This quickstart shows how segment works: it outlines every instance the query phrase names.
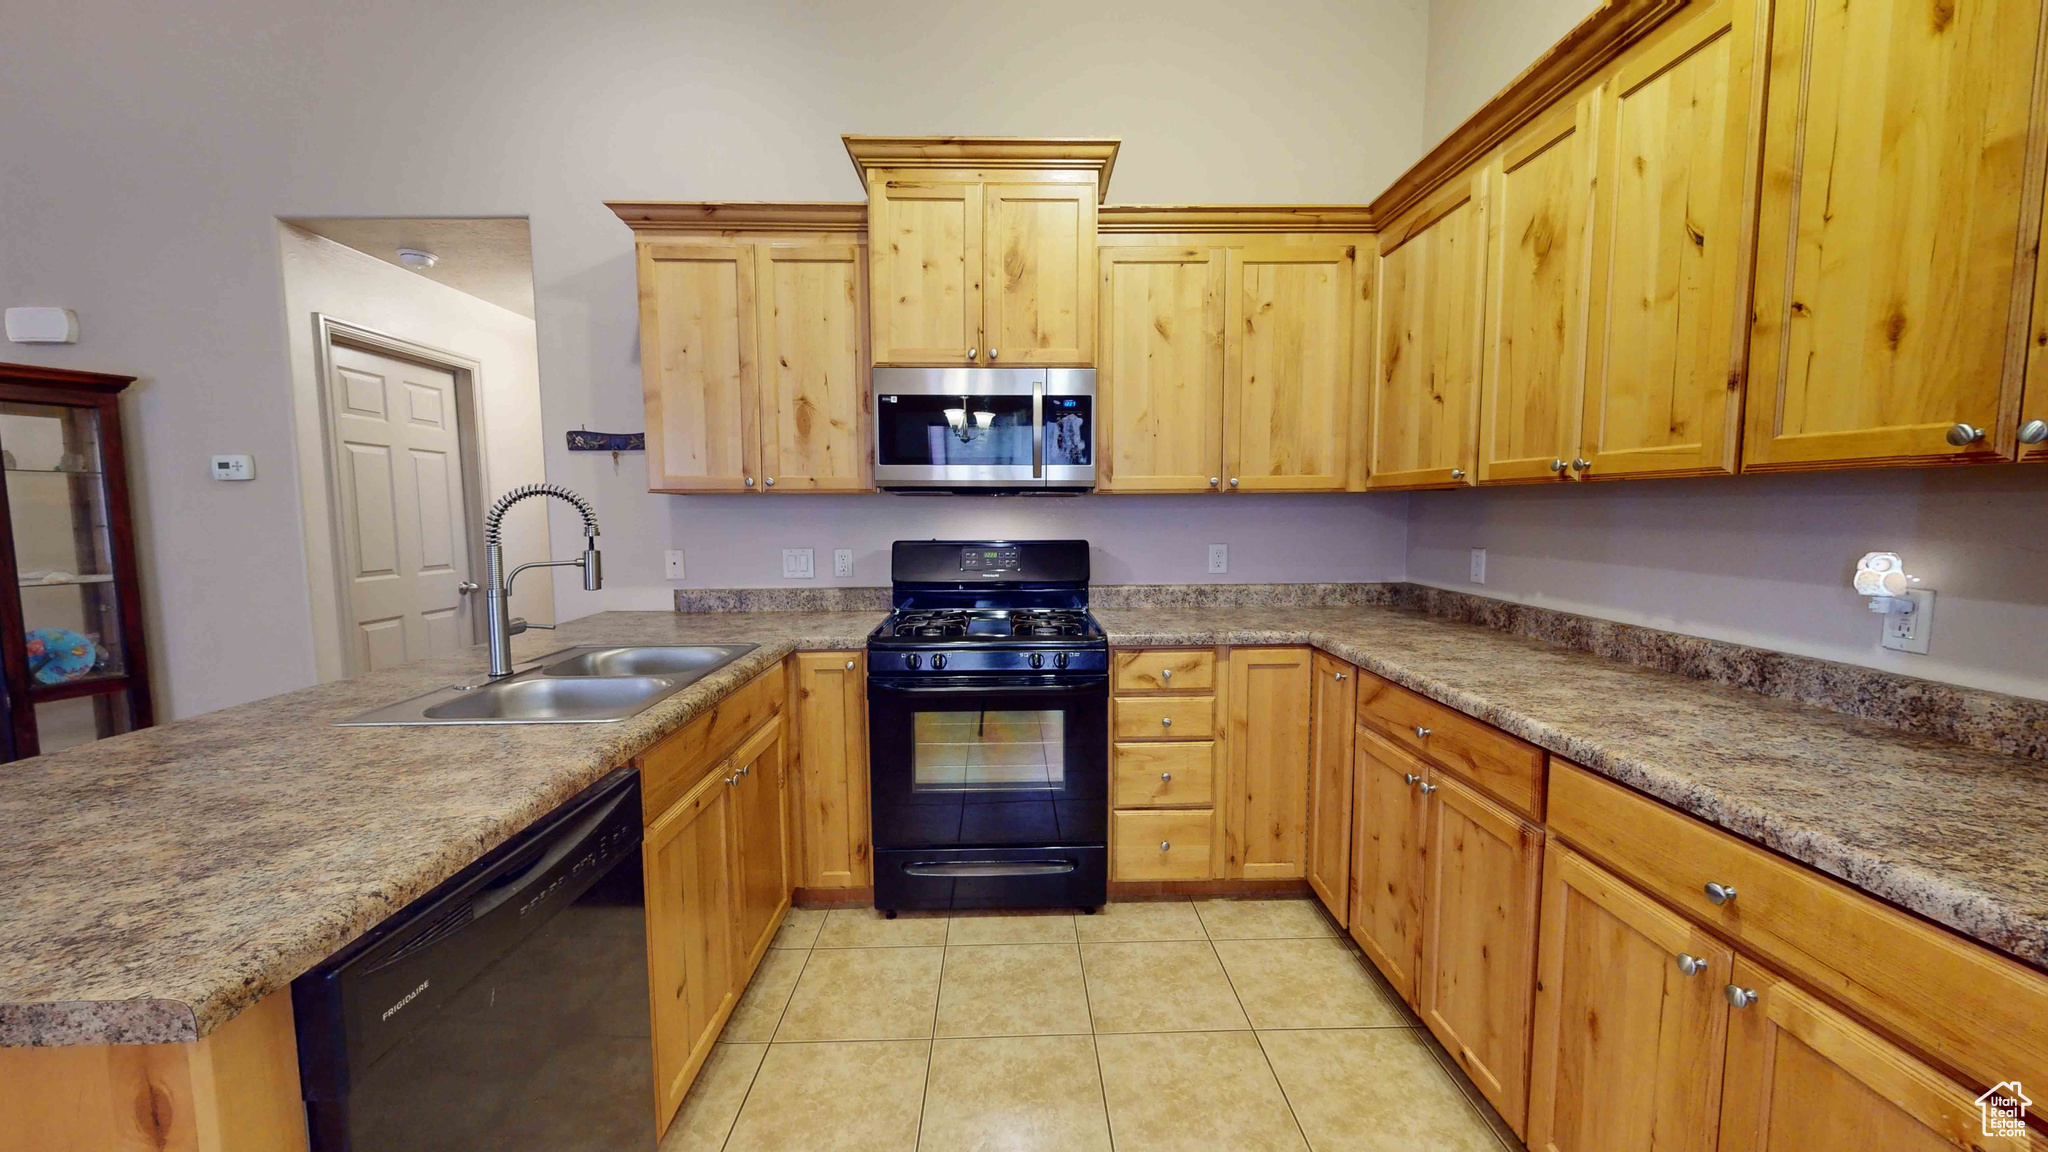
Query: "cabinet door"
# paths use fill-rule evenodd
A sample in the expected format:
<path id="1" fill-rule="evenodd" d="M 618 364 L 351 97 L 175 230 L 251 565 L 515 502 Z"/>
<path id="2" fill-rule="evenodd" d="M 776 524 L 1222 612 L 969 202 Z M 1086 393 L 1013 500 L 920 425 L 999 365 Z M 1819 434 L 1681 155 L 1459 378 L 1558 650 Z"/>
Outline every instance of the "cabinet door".
<path id="1" fill-rule="evenodd" d="M 869 204 L 870 307 L 873 361 L 885 365 L 960 365 L 975 363 L 981 345 L 982 235 L 982 191 L 979 183 L 896 179 L 883 176 L 871 182 Z"/>
<path id="2" fill-rule="evenodd" d="M 2048 1142 L 2037 1133 L 1987 1136 L 1975 1088 L 1957 1084 L 1792 984 L 1742 957 L 1735 962 L 1733 986 L 1755 996 L 1754 1001 L 1730 1011 L 1719 1152 L 1939 1152 L 2044 1149 Z"/>
<path id="3" fill-rule="evenodd" d="M 1104 247 L 1100 252 L 1102 321 L 1098 347 L 1097 430 L 1098 489 L 1113 492 L 1213 491 L 1222 477 L 1225 382 L 1223 308 L 1226 261 L 1223 249 L 1178 247 Z"/>
<path id="4" fill-rule="evenodd" d="M 871 883 L 868 756 L 864 654 L 841 652 L 799 653 L 795 658 L 797 821 L 802 860 L 798 873 L 801 885 L 808 888 L 859 888 Z"/>
<path id="5" fill-rule="evenodd" d="M 2018 456 L 2023 461 L 2048 463 L 2048 261 L 2036 257 L 2032 320 L 2028 343 L 2029 351 L 2019 421 Z M 2048 223 L 2048 198 L 2044 198 L 2042 219 L 2036 221 L 2036 243 Z"/>
<path id="6" fill-rule="evenodd" d="M 1543 831 L 1447 773 L 1431 770 L 1424 853 L 1424 939 L 1417 1012 L 1519 1137 L 1525 1130 L 1538 903 Z"/>
<path id="7" fill-rule="evenodd" d="M 643 377 L 650 489 L 681 492 L 745 491 L 758 473 L 758 369 L 754 249 L 740 244 L 643 244 L 638 246 Z"/>
<path id="8" fill-rule="evenodd" d="M 1092 176 L 1084 182 L 996 182 L 983 185 L 985 212 L 985 253 L 981 335 L 988 364 L 1089 366 L 1094 363 L 1096 328 L 1096 183 Z"/>
<path id="9" fill-rule="evenodd" d="M 1734 961 L 1731 950 L 1668 910 L 1554 841 L 1546 849 L 1527 1141 L 1533 1152 L 1714 1152 L 1727 1017 L 1723 991 Z M 1679 967 L 1683 956 L 1699 963 L 1690 973 Z"/>
<path id="10" fill-rule="evenodd" d="M 1453 183 L 1382 236 L 1378 260 L 1378 302 L 1369 437 L 1371 452 L 1366 486 L 1373 489 L 1453 486 L 1472 482 L 1482 366 L 1485 213 L 1477 177 Z"/>
<path id="11" fill-rule="evenodd" d="M 1360 725 L 1354 729 L 1354 775 L 1352 829 L 1352 902 L 1347 924 L 1350 934 L 1408 1004 L 1415 1005 L 1423 926 L 1422 859 L 1426 806 L 1419 785 L 1427 780 L 1428 766 Z"/>
<path id="12" fill-rule="evenodd" d="M 1228 657 L 1226 744 L 1230 761 L 1229 794 L 1225 817 L 1226 875 L 1247 878 L 1302 878 L 1305 872 L 1310 695 L 1310 652 L 1308 648 L 1233 648 Z"/>
<path id="13" fill-rule="evenodd" d="M 643 848 L 653 1048 L 658 1125 L 665 1129 L 716 1038 L 738 993 L 733 927 L 732 872 L 735 857 L 731 817 L 732 789 L 725 776 L 713 773 L 646 829 Z"/>
<path id="14" fill-rule="evenodd" d="M 873 444 L 868 422 L 870 377 L 866 348 L 864 249 L 854 244 L 783 246 L 766 244 L 758 246 L 758 327 L 761 350 L 761 467 L 764 491 L 849 491 L 869 488 Z"/>
<path id="15" fill-rule="evenodd" d="M 726 763 L 735 777 L 732 795 L 738 865 L 735 882 L 737 942 L 742 974 L 750 974 L 769 945 L 791 903 L 794 886 L 789 857 L 788 812 L 786 803 L 785 740 L 783 720 L 779 714 L 761 726 Z"/>
<path id="16" fill-rule="evenodd" d="M 1487 289 L 1486 350 L 1477 479 L 1494 482 L 1567 479 L 1578 452 L 1584 376 L 1586 279 L 1586 225 L 1592 193 L 1592 98 L 1565 106 L 1509 144 L 1486 176 L 1491 187 Z"/>
<path id="17" fill-rule="evenodd" d="M 1304 491 L 1343 490 L 1348 476 L 1355 251 L 1350 245 L 1276 246 L 1229 249 L 1225 322 L 1226 402 L 1224 432 L 1228 488 L 1245 491 Z"/>
<path id="18" fill-rule="evenodd" d="M 1630 55 L 1597 94 L 1598 173 L 1592 233 L 1591 302 L 1581 451 L 1594 477 L 1727 473 L 1735 470 L 1747 339 L 1747 310 L 1760 113 L 1755 85 L 1760 39 L 1756 0 L 1719 0 L 1688 19 L 1675 20 Z"/>
<path id="19" fill-rule="evenodd" d="M 1313 655 L 1312 681 L 1307 880 L 1341 928 L 1349 916 L 1350 853 L 1353 729 L 1355 723 L 1357 682 L 1354 669 L 1347 663 L 1318 652 Z"/>
<path id="20" fill-rule="evenodd" d="M 1874 0 L 1852 4 L 1778 4 L 1772 28 L 1744 469 L 1816 467 L 1853 463 L 1987 460 L 2012 454 L 2011 432 L 1999 419 L 2017 403 L 2023 332 L 2015 303 L 2026 289 L 2018 255 L 2028 200 L 2029 124 L 2043 0 L 1979 0 L 1969 3 Z M 1961 423 L 1987 432 L 1982 439 L 1958 448 L 1947 437 Z"/>

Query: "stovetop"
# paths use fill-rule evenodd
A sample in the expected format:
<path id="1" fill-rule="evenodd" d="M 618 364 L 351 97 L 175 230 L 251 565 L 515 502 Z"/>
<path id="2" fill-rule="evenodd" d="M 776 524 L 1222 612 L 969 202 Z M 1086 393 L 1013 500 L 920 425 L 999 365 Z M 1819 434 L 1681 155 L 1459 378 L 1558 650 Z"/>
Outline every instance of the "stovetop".
<path id="1" fill-rule="evenodd" d="M 1104 639 L 1103 630 L 1085 609 L 1049 608 L 992 608 L 946 609 L 902 608 L 892 613 L 871 635 L 869 640 L 933 647 L 995 643 L 1093 643 Z"/>

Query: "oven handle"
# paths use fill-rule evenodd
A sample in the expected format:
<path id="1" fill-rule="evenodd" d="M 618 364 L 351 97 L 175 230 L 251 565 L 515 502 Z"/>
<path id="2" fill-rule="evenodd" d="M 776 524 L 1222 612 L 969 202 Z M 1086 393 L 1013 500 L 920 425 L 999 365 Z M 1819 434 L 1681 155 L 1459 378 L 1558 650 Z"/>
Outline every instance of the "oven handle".
<path id="1" fill-rule="evenodd" d="M 1032 696 L 1070 696 L 1078 698 L 1098 698 L 1109 683 L 1107 675 L 1052 684 L 1021 682 L 1006 682 L 1001 678 L 988 678 L 965 684 L 938 685 L 906 679 L 870 677 L 868 683 L 870 691 L 910 697 L 939 697 L 981 695 L 993 692 Z"/>
<path id="2" fill-rule="evenodd" d="M 1068 874 L 1077 869 L 1072 860 L 1049 860 L 1044 861 L 936 862 L 917 862 L 903 865 L 901 870 L 906 874 L 915 876 L 965 878 Z"/>
<path id="3" fill-rule="evenodd" d="M 1041 480 L 1044 476 L 1043 409 L 1045 394 L 1045 383 L 1042 376 L 1033 382 L 1032 399 L 1032 478 Z"/>

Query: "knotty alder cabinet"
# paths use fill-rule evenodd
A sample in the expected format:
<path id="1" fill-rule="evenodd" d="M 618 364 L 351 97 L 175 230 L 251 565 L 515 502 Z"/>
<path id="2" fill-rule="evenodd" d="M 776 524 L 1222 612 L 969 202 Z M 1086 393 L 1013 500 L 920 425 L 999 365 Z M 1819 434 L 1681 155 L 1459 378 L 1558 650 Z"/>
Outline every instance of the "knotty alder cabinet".
<path id="1" fill-rule="evenodd" d="M 865 674 L 865 652 L 818 652 L 795 654 L 790 660 L 796 748 L 796 786 L 793 803 L 801 838 L 797 885 L 807 889 L 854 889 L 872 886 L 872 874 Z"/>

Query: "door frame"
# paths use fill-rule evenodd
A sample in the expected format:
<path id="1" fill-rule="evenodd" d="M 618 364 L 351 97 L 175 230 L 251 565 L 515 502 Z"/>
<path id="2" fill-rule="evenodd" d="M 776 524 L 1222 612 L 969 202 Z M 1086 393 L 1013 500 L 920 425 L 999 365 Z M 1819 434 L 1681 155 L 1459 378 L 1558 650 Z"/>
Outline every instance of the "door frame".
<path id="1" fill-rule="evenodd" d="M 334 653 L 340 665 L 336 677 L 320 676 L 322 680 L 362 675 L 353 647 L 345 641 L 351 606 L 342 566 L 346 551 L 331 392 L 334 347 L 340 346 L 391 357 L 454 374 L 458 440 L 463 457 L 462 472 L 469 538 L 465 543 L 473 580 L 486 569 L 481 533 L 485 493 L 490 491 L 486 461 L 480 361 L 448 350 L 412 341 L 316 311 L 312 316 L 314 328 L 315 386 L 321 457 L 320 496 L 325 499 L 326 541 L 318 541 L 313 530 L 306 531 L 308 551 L 307 577 L 314 602 L 329 601 L 337 611 L 331 628 L 315 616 L 316 667 L 321 649 Z M 469 645 L 485 640 L 482 611 L 470 612 Z M 325 556 L 313 555 L 316 545 L 325 543 Z M 302 500 L 313 490 L 301 482 Z"/>

